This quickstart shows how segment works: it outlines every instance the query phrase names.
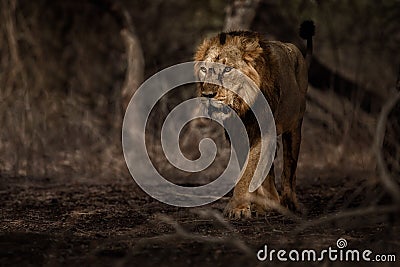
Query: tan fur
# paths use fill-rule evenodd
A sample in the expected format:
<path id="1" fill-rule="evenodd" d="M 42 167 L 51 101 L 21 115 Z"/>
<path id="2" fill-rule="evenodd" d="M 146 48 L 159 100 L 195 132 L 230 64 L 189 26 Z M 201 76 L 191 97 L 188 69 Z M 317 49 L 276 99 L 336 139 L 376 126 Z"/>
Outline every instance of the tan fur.
<path id="1" fill-rule="evenodd" d="M 234 94 L 220 86 L 210 85 L 206 83 L 199 84 L 199 94 L 217 93 L 213 98 L 231 106 L 241 117 L 246 127 L 251 146 L 248 164 L 244 173 L 235 187 L 233 196 L 225 209 L 224 214 L 234 219 L 251 217 L 253 213 L 262 214 L 278 202 L 292 210 L 297 210 L 297 201 L 295 191 L 296 169 L 301 137 L 301 126 L 306 103 L 305 99 L 307 88 L 307 68 L 306 63 L 299 49 L 292 44 L 275 41 L 266 41 L 259 34 L 251 32 L 233 32 L 226 34 L 226 41 L 222 45 L 218 36 L 205 40 L 198 48 L 195 57 L 195 61 L 218 62 L 235 68 L 249 76 L 261 90 L 269 103 L 275 119 L 277 134 L 282 136 L 283 144 L 284 166 L 282 176 L 282 192 L 280 198 L 276 189 L 273 166 L 262 186 L 252 193 L 248 190 L 260 153 L 260 135 L 257 124 L 248 114 L 249 106 Z"/>

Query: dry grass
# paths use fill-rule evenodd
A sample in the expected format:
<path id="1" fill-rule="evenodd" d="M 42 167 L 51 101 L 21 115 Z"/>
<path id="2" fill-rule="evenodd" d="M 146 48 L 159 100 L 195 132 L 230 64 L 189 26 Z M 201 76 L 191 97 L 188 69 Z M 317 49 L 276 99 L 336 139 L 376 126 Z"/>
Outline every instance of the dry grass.
<path id="1" fill-rule="evenodd" d="M 69 38 L 64 35 L 60 40 L 56 34 L 64 25 L 54 25 L 54 29 L 44 29 L 44 20 L 50 16 L 51 7 L 40 5 L 21 5 L 15 0 L 2 0 L 1 5 L 0 50 L 1 54 L 0 93 L 1 104 L 0 109 L 2 129 L 0 133 L 0 172 L 20 176 L 34 176 L 69 175 L 77 173 L 89 176 L 93 174 L 104 174 L 123 169 L 121 158 L 116 159 L 115 155 L 120 155 L 118 129 L 113 128 L 112 122 L 120 116 L 120 110 L 115 106 L 118 96 L 105 87 L 116 73 L 123 73 L 123 68 L 104 75 L 103 81 L 98 79 L 99 74 L 108 70 L 102 66 L 94 66 L 99 61 L 95 57 L 105 49 L 99 44 L 92 48 L 92 52 L 85 50 L 96 40 L 90 38 L 82 40 L 79 32 Z M 124 64 L 123 56 L 113 64 Z M 107 23 L 108 18 L 104 14 L 102 23 Z M 79 27 L 75 23 L 69 27 Z M 42 10 L 44 19 L 39 16 Z"/>

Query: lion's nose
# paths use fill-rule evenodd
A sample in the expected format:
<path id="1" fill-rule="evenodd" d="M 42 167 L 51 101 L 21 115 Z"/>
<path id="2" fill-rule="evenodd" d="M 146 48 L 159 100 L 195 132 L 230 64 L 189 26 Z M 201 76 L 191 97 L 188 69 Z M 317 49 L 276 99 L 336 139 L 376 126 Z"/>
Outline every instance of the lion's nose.
<path id="1" fill-rule="evenodd" d="M 202 96 L 205 97 L 209 98 L 213 98 L 218 94 L 216 92 L 202 92 Z"/>

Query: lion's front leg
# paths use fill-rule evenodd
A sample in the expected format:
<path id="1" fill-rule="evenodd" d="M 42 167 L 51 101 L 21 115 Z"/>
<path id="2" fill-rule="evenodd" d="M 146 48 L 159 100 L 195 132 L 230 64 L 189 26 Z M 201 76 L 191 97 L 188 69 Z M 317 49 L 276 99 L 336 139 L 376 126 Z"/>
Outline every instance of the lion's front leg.
<path id="1" fill-rule="evenodd" d="M 265 214 L 266 211 L 270 209 L 269 201 L 275 201 L 279 202 L 279 196 L 275 188 L 274 173 L 273 167 L 261 186 L 255 191 L 251 193 L 249 191 L 249 186 L 259 159 L 260 151 L 260 143 L 251 148 L 250 151 L 249 160 L 245 171 L 234 189 L 233 196 L 230 200 L 224 211 L 224 215 L 232 219 L 244 219 L 252 217 L 252 214 L 259 215 Z"/>
<path id="2" fill-rule="evenodd" d="M 279 195 L 276 189 L 275 183 L 275 179 L 274 164 L 272 164 L 270 171 L 263 183 L 262 186 L 257 189 L 252 195 L 252 212 L 257 216 L 262 216 L 266 214 L 266 212 L 272 210 L 275 205 L 279 204 Z"/>

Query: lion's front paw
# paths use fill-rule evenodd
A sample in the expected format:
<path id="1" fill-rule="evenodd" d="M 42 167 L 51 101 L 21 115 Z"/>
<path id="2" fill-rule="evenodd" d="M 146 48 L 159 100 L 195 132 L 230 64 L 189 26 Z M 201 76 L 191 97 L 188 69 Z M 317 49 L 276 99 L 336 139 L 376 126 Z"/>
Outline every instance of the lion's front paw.
<path id="1" fill-rule="evenodd" d="M 235 220 L 246 219 L 251 218 L 251 210 L 250 203 L 239 203 L 235 200 L 231 200 L 225 208 L 224 211 L 224 216 L 228 217 L 230 219 Z"/>
<path id="2" fill-rule="evenodd" d="M 256 217 L 257 218 L 264 217 L 268 212 L 273 210 L 265 205 L 261 205 L 256 203 L 252 203 L 251 207 L 252 215 Z"/>

